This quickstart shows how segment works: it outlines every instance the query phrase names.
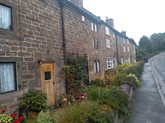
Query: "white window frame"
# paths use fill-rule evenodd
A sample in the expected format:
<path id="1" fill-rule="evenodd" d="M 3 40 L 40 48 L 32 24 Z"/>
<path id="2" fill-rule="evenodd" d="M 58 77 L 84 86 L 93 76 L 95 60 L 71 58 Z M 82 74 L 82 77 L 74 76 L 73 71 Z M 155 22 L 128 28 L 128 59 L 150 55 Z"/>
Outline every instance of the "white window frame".
<path id="1" fill-rule="evenodd" d="M 94 31 L 94 24 L 95 23 L 91 22 L 91 30 Z"/>
<path id="2" fill-rule="evenodd" d="M 128 64 L 131 64 L 131 60 L 132 59 L 128 58 Z"/>
<path id="3" fill-rule="evenodd" d="M 12 8 L 8 6 L 1 4 L 0 5 L 0 29 L 11 30 L 12 30 Z"/>
<path id="4" fill-rule="evenodd" d="M 93 65 L 94 67 L 94 71 L 95 73 L 99 73 L 100 71 L 100 61 L 99 60 L 95 60 Z"/>
<path id="5" fill-rule="evenodd" d="M 106 39 L 106 47 L 109 48 L 111 47 L 111 44 L 109 43 L 111 43 L 109 39 Z"/>
<path id="6" fill-rule="evenodd" d="M 124 60 L 125 59 L 121 58 L 121 64 L 124 64 Z"/>
<path id="7" fill-rule="evenodd" d="M 127 50 L 129 53 L 130 51 L 130 49 L 128 45 Z"/>
<path id="8" fill-rule="evenodd" d="M 94 29 L 96 33 L 97 31 L 97 26 L 98 25 L 94 24 Z"/>
<path id="9" fill-rule="evenodd" d="M 105 27 L 105 31 L 107 35 L 110 35 L 110 31 L 108 27 L 106 25 Z"/>
<path id="10" fill-rule="evenodd" d="M 113 69 L 114 67 L 113 59 L 112 59 L 108 57 L 107 60 L 107 69 Z"/>
<path id="11" fill-rule="evenodd" d="M 85 18 L 82 14 L 81 19 L 84 23 L 85 19 Z"/>

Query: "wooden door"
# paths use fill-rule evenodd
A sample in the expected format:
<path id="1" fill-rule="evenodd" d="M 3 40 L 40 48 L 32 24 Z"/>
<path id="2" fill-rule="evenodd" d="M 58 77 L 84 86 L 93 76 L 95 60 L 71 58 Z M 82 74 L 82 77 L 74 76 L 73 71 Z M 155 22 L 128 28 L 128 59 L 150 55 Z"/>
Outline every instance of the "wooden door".
<path id="1" fill-rule="evenodd" d="M 46 64 L 42 64 L 41 67 L 41 83 L 42 89 L 47 95 L 48 100 L 48 104 L 51 106 L 55 105 L 55 67 L 53 63 L 44 63 Z"/>

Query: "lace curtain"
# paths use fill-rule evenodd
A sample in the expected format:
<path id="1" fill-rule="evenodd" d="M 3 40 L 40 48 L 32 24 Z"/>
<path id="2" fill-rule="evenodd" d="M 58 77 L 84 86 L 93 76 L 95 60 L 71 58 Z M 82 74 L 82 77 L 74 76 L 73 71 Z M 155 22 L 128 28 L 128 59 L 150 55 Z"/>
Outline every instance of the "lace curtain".
<path id="1" fill-rule="evenodd" d="M 0 28 L 6 29 L 10 29 L 11 27 L 11 8 L 1 5 L 0 6 Z"/>
<path id="2" fill-rule="evenodd" d="M 1 63 L 0 66 L 0 93 L 6 93 L 4 92 L 14 91 L 15 89 L 15 83 L 16 85 L 15 81 L 14 66 L 14 64 L 12 63 Z"/>

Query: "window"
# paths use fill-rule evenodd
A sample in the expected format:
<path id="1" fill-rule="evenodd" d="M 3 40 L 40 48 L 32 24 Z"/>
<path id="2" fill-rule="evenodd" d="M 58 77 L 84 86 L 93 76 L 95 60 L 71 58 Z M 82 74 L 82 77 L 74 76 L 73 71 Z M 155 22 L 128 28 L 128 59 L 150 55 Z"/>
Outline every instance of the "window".
<path id="1" fill-rule="evenodd" d="M 114 67 L 113 60 L 109 58 L 107 58 L 107 69 L 112 69 Z"/>
<path id="2" fill-rule="evenodd" d="M 81 16 L 82 21 L 84 22 L 85 21 L 85 17 L 83 16 Z"/>
<path id="3" fill-rule="evenodd" d="M 4 5 L 0 4 L 0 28 L 3 29 L 11 30 L 12 28 L 12 23 L 11 19 L 12 13 L 11 12 L 11 8 Z"/>
<path id="4" fill-rule="evenodd" d="M 136 48 L 134 44 L 134 54 L 136 54 Z"/>
<path id="5" fill-rule="evenodd" d="M 92 41 L 93 39 L 93 47 L 94 49 L 98 49 L 99 47 L 99 43 L 98 39 L 93 38 Z"/>
<path id="6" fill-rule="evenodd" d="M 124 45 L 123 48 L 123 52 L 126 52 L 126 49 Z"/>
<path id="7" fill-rule="evenodd" d="M 95 32 L 97 32 L 97 25 L 95 23 L 94 25 L 95 29 L 94 27 Z"/>
<path id="8" fill-rule="evenodd" d="M 124 64 L 124 60 L 125 59 L 121 58 L 121 64 Z"/>
<path id="9" fill-rule="evenodd" d="M 129 40 L 127 38 L 127 44 L 129 44 Z"/>
<path id="10" fill-rule="evenodd" d="M 113 35 L 112 35 L 114 39 L 115 37 L 114 33 Z"/>
<path id="11" fill-rule="evenodd" d="M 110 32 L 108 27 L 106 25 L 105 30 L 107 35 L 110 35 Z"/>
<path id="12" fill-rule="evenodd" d="M 123 44 L 125 44 L 126 43 L 124 37 L 123 40 Z"/>
<path id="13" fill-rule="evenodd" d="M 110 40 L 108 39 L 106 39 L 106 47 L 109 48 L 110 48 Z"/>
<path id="14" fill-rule="evenodd" d="M 95 73 L 99 73 L 100 71 L 100 61 L 99 60 L 95 60 L 94 63 L 94 71 Z"/>
<path id="15" fill-rule="evenodd" d="M 128 58 L 128 64 L 132 63 L 131 62 L 130 58 Z"/>
<path id="16" fill-rule="evenodd" d="M 8 92 L 15 91 L 17 86 L 16 81 L 15 65 L 15 63 L 0 63 L 0 93 L 4 93 Z"/>
<path id="17" fill-rule="evenodd" d="M 129 45 L 127 48 L 128 53 L 130 50 Z"/>
<path id="18" fill-rule="evenodd" d="M 92 21 L 91 25 L 91 29 L 93 32 L 94 28 L 94 23 Z"/>

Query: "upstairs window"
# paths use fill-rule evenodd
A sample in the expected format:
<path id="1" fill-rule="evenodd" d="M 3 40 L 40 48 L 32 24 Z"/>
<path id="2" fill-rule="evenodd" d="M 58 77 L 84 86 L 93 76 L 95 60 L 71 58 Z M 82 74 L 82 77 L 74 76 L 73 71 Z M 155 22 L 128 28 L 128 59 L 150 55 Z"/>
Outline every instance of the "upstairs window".
<path id="1" fill-rule="evenodd" d="M 112 59 L 108 58 L 107 59 L 107 69 L 113 69 L 114 66 L 113 61 Z"/>
<path id="2" fill-rule="evenodd" d="M 130 51 L 130 49 L 128 45 L 127 50 L 129 53 Z"/>
<path id="3" fill-rule="evenodd" d="M 110 35 L 110 32 L 108 27 L 106 25 L 105 30 L 107 35 Z"/>
<path id="4" fill-rule="evenodd" d="M 125 42 L 125 38 L 123 38 L 123 44 L 127 43 Z"/>
<path id="5" fill-rule="evenodd" d="M 99 60 L 95 60 L 93 66 L 94 64 L 94 71 L 95 73 L 99 73 L 100 71 L 100 61 Z"/>
<path id="6" fill-rule="evenodd" d="M 123 52 L 126 52 L 126 48 L 127 47 L 123 46 Z"/>
<path id="7" fill-rule="evenodd" d="M 12 30 L 12 22 L 11 17 L 12 19 L 12 14 L 11 7 L 10 7 L 0 4 L 0 27 L 1 29 Z"/>
<path id="8" fill-rule="evenodd" d="M 81 16 L 81 20 L 84 22 L 85 21 L 85 17 L 83 16 Z"/>
<path id="9" fill-rule="evenodd" d="M 4 93 L 14 91 L 16 91 L 17 84 L 16 83 L 16 75 L 15 70 L 16 72 L 15 63 L 0 63 L 0 93 Z"/>
<path id="10" fill-rule="evenodd" d="M 97 25 L 96 24 L 92 22 L 91 25 L 91 30 L 97 32 Z"/>
<path id="11" fill-rule="evenodd" d="M 91 30 L 94 31 L 94 23 L 92 21 L 91 26 Z"/>
<path id="12" fill-rule="evenodd" d="M 110 40 L 108 39 L 106 39 L 106 47 L 109 48 L 110 48 Z"/>
<path id="13" fill-rule="evenodd" d="M 99 41 L 97 39 L 93 38 L 92 41 L 93 39 L 93 47 L 94 49 L 98 49 L 99 47 Z"/>

